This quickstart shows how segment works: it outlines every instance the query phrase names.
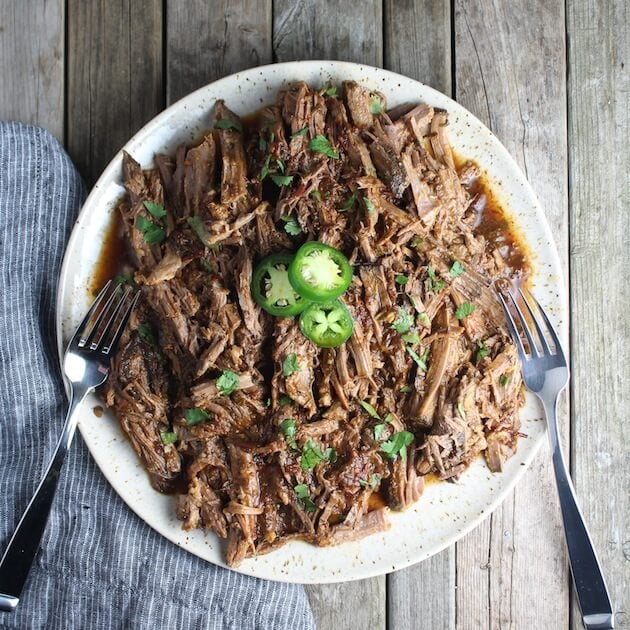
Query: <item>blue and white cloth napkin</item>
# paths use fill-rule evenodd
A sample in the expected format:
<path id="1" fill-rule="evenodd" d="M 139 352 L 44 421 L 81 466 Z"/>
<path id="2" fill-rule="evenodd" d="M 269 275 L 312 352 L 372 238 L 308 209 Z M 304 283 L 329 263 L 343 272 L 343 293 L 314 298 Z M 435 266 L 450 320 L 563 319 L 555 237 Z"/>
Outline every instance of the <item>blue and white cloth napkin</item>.
<path id="1" fill-rule="evenodd" d="M 16 612 L 0 614 L 0 628 L 57 630 L 121 628 L 161 630 L 198 629 L 314 629 L 314 622 L 303 587 L 250 578 L 209 564 L 162 538 L 126 507 L 105 480 L 78 434 L 66 461 L 48 526 Z M 0 269 L 3 275 L 0 290 L 0 555 L 5 547 L 50 458 L 65 415 L 66 401 L 57 361 L 54 322 L 56 283 L 65 245 L 84 195 L 81 180 L 65 152 L 47 131 L 18 123 L 0 123 Z"/>

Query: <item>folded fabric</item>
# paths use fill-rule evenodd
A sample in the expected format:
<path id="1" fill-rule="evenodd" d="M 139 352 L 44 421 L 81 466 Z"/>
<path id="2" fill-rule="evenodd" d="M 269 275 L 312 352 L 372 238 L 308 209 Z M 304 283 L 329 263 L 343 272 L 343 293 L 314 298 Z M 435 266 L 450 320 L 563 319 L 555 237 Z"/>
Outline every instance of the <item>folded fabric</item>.
<path id="1" fill-rule="evenodd" d="M 66 461 L 47 528 L 16 612 L 0 614 L 0 628 L 39 629 L 163 628 L 310 629 L 315 627 L 304 590 L 301 586 L 258 580 L 211 565 L 162 538 L 128 509 L 104 479 L 78 434 Z M 3 277 L 0 292 L 0 466 L 0 553 L 4 549 L 48 462 L 65 416 L 66 402 L 56 355 L 54 324 L 56 284 L 65 245 L 83 197 L 82 183 L 67 154 L 47 131 L 17 123 L 0 123 L 0 269 Z"/>

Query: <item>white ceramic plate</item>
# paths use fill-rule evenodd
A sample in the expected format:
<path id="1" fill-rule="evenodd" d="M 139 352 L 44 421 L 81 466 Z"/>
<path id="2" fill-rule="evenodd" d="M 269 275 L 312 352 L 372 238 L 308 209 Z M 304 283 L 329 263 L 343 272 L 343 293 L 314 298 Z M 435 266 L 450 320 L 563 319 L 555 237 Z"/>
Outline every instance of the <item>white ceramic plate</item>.
<path id="1" fill-rule="evenodd" d="M 405 102 L 424 102 L 449 110 L 449 137 L 458 155 L 475 160 L 488 175 L 493 190 L 524 235 L 535 254 L 534 266 L 537 273 L 533 290 L 566 337 L 567 311 L 561 268 L 549 227 L 529 183 L 507 151 L 484 125 L 460 105 L 438 92 L 411 79 L 384 70 L 344 62 L 308 61 L 258 67 L 221 79 L 185 97 L 148 123 L 123 147 L 146 168 L 151 166 L 155 153 L 172 153 L 180 143 L 195 141 L 203 131 L 212 127 L 212 111 L 215 100 L 221 98 L 238 114 L 245 115 L 273 102 L 278 90 L 300 79 L 315 85 L 351 79 L 386 94 L 390 107 Z M 391 513 L 392 528 L 386 532 L 336 547 L 322 548 L 294 541 L 274 552 L 243 562 L 237 571 L 267 579 L 307 583 L 319 583 L 352 580 L 390 572 L 421 561 L 456 541 L 491 513 L 521 477 L 541 443 L 545 432 L 537 404 L 531 396 L 522 412 L 522 431 L 529 436 L 520 440 L 517 454 L 509 460 L 503 474 L 492 474 L 480 459 L 455 483 L 430 483 L 422 499 L 405 513 Z M 184 532 L 174 513 L 174 499 L 153 490 L 141 465 L 113 415 L 96 416 L 92 409 L 101 403 L 92 395 L 83 408 L 78 428 L 100 468 L 124 501 L 155 530 L 176 544 L 213 563 L 225 566 L 223 543 L 215 535 L 198 531 Z M 58 339 L 65 343 L 89 306 L 90 298 L 86 289 L 116 202 L 123 191 L 121 184 L 122 153 L 118 153 L 103 173 L 85 203 L 69 241 L 59 283 L 57 321 Z"/>

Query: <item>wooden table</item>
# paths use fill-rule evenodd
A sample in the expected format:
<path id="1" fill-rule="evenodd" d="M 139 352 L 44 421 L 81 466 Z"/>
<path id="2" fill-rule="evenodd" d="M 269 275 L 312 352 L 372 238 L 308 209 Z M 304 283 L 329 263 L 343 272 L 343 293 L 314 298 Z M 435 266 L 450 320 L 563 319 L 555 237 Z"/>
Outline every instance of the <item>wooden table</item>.
<path id="1" fill-rule="evenodd" d="M 628 68 L 630 10 L 625 0 L 355 0 L 343 2 L 274 0 L 0 0 L 0 119 L 16 119 L 44 126 L 61 140 L 90 185 L 118 149 L 141 126 L 163 108 L 199 86 L 246 67 L 295 59 L 342 59 L 380 66 L 414 77 L 457 99 L 493 130 L 520 164 L 543 204 L 554 233 L 570 289 L 572 367 L 571 422 L 565 405 L 563 432 L 577 490 L 610 586 L 620 628 L 630 625 L 629 395 L 629 311 L 628 269 L 630 222 Z M 454 546 L 415 567 L 362 582 L 307 588 L 320 629 L 475 629 L 484 628 L 561 629 L 582 627 L 570 584 L 562 530 L 547 448 L 543 449 L 515 491 L 484 523 Z"/>

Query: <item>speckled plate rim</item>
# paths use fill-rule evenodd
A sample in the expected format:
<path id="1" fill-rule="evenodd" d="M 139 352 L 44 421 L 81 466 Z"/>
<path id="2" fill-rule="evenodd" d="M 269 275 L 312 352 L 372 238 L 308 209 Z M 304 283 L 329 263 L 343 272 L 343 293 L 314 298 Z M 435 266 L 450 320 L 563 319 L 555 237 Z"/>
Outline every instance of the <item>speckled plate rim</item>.
<path id="1" fill-rule="evenodd" d="M 154 153 L 172 151 L 178 143 L 195 141 L 203 130 L 212 127 L 212 104 L 220 97 L 239 114 L 247 114 L 272 101 L 278 88 L 301 79 L 316 85 L 349 78 L 385 93 L 390 105 L 421 100 L 449 110 L 449 137 L 459 155 L 476 160 L 490 181 L 493 191 L 516 225 L 523 232 L 532 252 L 536 274 L 533 290 L 558 327 L 566 347 L 568 308 L 560 261 L 548 223 L 532 189 L 519 167 L 496 137 L 477 118 L 450 98 L 412 79 L 374 67 L 339 61 L 301 61 L 258 67 L 231 75 L 191 93 L 148 122 L 124 147 L 146 168 L 152 164 Z M 235 571 L 271 580 L 305 583 L 327 583 L 367 578 L 401 569 L 427 558 L 455 542 L 486 518 L 504 499 L 524 473 L 540 447 L 545 431 L 539 406 L 530 395 L 521 415 L 522 430 L 526 435 L 502 474 L 491 474 L 481 459 L 475 462 L 458 483 L 429 483 L 420 502 L 403 513 L 391 513 L 392 526 L 388 531 L 336 547 L 320 548 L 296 540 L 269 554 L 244 561 Z M 184 532 L 174 513 L 174 500 L 153 490 L 129 443 L 112 414 L 107 411 L 100 418 L 92 411 L 101 401 L 92 395 L 83 407 L 78 427 L 98 466 L 122 499 L 150 526 L 177 545 L 210 562 L 224 567 L 224 541 L 200 531 Z M 86 289 L 116 202 L 121 194 L 122 149 L 110 162 L 86 200 L 69 240 L 59 279 L 56 320 L 60 361 L 65 343 L 90 304 Z"/>

